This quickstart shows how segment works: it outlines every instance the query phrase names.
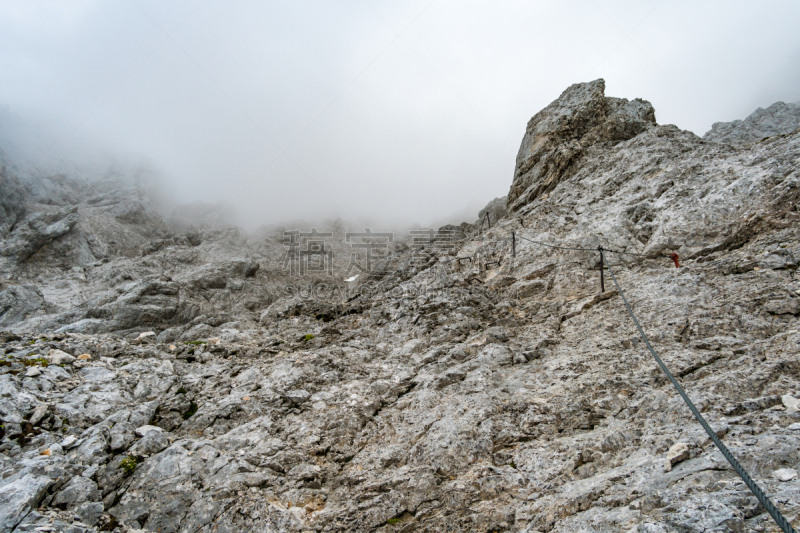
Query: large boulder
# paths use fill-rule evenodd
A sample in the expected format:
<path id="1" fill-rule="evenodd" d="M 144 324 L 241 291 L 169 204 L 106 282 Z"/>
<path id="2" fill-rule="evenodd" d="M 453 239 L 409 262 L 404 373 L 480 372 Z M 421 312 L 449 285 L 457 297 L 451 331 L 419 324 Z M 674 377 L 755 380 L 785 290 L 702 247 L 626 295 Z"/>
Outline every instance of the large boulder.
<path id="1" fill-rule="evenodd" d="M 117 289 L 118 295 L 105 293 L 88 302 L 87 316 L 91 319 L 103 319 L 108 321 L 100 329 L 111 331 L 124 330 L 139 327 L 160 327 L 174 317 L 178 310 L 179 302 L 179 288 L 178 284 L 158 278 L 152 278 L 130 283 Z"/>
<path id="2" fill-rule="evenodd" d="M 49 487 L 53 484 L 53 480 L 47 476 L 27 472 L 13 481 L 0 486 L 0 532 L 12 532 L 23 518 L 30 513 L 32 508 L 36 507 L 46 494 Z"/>
<path id="3" fill-rule="evenodd" d="M 80 476 L 74 476 L 56 496 L 51 505 L 61 509 L 73 509 L 86 502 L 95 502 L 99 500 L 101 496 L 96 483 L 90 479 Z"/>
<path id="4" fill-rule="evenodd" d="M 0 254 L 15 257 L 19 261 L 25 260 L 47 244 L 71 231 L 78 221 L 77 207 L 66 207 L 47 212 L 37 212 L 29 215 L 15 227 L 13 231 L 0 247 Z"/>
<path id="5" fill-rule="evenodd" d="M 11 285 L 6 288 L 0 287 L 0 308 L 0 326 L 8 326 L 20 322 L 37 313 L 45 310 L 45 301 L 41 292 L 37 287 L 30 285 Z"/>
<path id="6" fill-rule="evenodd" d="M 258 270 L 260 266 L 258 262 L 244 258 L 236 258 L 207 264 L 189 272 L 178 279 L 186 284 L 191 290 L 222 289 L 226 288 L 230 280 L 236 278 L 246 278 L 253 277 Z"/>
<path id="7" fill-rule="evenodd" d="M 617 143 L 634 137 L 656 124 L 654 109 L 650 103 L 641 99 L 630 100 L 619 98 L 604 97 L 605 83 L 602 78 L 591 82 L 574 84 L 562 93 L 560 97 L 534 116 L 529 122 L 517 156 L 514 178 L 508 196 L 507 204 L 510 212 L 517 211 L 532 200 L 553 190 L 557 184 L 570 175 L 570 169 L 576 168 L 585 151 L 591 146 L 600 143 Z"/>

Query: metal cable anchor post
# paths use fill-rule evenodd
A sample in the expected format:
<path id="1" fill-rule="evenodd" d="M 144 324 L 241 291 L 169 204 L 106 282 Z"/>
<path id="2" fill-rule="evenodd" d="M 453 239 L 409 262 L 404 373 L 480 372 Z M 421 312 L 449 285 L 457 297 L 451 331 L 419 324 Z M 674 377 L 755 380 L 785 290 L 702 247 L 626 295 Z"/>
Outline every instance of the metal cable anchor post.
<path id="1" fill-rule="evenodd" d="M 598 246 L 598 250 L 600 253 L 600 275 L 601 293 L 605 293 L 604 284 L 604 260 L 603 249 L 601 245 Z"/>

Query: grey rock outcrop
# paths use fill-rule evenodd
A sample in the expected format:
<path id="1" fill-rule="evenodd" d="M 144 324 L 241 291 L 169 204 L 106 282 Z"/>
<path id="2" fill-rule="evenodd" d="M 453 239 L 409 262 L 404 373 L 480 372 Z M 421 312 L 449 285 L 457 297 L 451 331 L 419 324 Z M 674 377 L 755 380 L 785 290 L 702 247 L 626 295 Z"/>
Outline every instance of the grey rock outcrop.
<path id="1" fill-rule="evenodd" d="M 704 134 L 703 139 L 711 142 L 726 143 L 740 146 L 750 144 L 772 136 L 792 133 L 800 129 L 800 105 L 791 103 L 777 102 L 765 109 L 759 108 L 744 120 L 735 120 L 731 122 L 722 122 L 714 123 L 711 130 Z"/>
<path id="2" fill-rule="evenodd" d="M 53 484 L 53 480 L 46 476 L 38 476 L 30 472 L 22 476 L 4 483 L 0 487 L 0 507 L 3 511 L 0 515 L 0 531 L 9 533 L 15 530 L 17 525 L 31 512 L 31 508 L 36 507 L 46 494 L 47 489 Z"/>
<path id="3" fill-rule="evenodd" d="M 511 212 L 516 211 L 538 197 L 554 189 L 563 179 L 580 166 L 580 161 L 586 149 L 599 143 L 616 143 L 630 139 L 656 124 L 654 109 L 650 103 L 640 99 L 630 101 L 625 99 L 605 97 L 605 80 L 599 79 L 592 82 L 575 84 L 564 91 L 559 98 L 535 115 L 529 122 L 517 156 L 513 181 L 508 196 L 508 207 Z"/>
<path id="4" fill-rule="evenodd" d="M 46 303 L 42 294 L 35 286 L 27 285 L 12 285 L 8 286 L 0 286 L 0 327 L 7 327 L 22 321 L 38 313 L 44 313 L 46 309 Z"/>
<path id="5" fill-rule="evenodd" d="M 45 245 L 71 231 L 78 221 L 77 207 L 70 207 L 47 212 L 39 212 L 30 214 L 15 227 L 13 232 L 8 236 L 0 249 L 0 255 L 13 256 L 19 261 L 24 261 Z"/>

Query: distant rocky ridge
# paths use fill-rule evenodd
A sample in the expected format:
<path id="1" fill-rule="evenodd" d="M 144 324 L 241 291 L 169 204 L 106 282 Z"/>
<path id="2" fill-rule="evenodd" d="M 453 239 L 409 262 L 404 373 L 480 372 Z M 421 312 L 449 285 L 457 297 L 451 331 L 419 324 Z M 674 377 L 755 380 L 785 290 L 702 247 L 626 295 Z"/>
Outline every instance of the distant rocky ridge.
<path id="1" fill-rule="evenodd" d="M 518 239 L 512 252 L 509 233 L 550 244 L 680 256 L 680 270 L 669 259 L 608 254 L 613 271 L 654 346 L 717 433 L 790 520 L 800 527 L 800 363 L 800 223 L 800 132 L 778 131 L 756 143 L 711 142 L 671 125 L 658 125 L 649 102 L 605 97 L 603 80 L 574 85 L 529 121 L 508 197 L 486 205 L 492 223 L 452 226 L 467 238 L 448 249 L 394 242 L 374 264 L 374 272 L 345 272 L 352 255 L 339 227 L 326 245 L 335 262 L 334 273 L 287 270 L 287 242 L 277 225 L 251 237 L 234 228 L 169 228 L 137 187 L 112 182 L 83 184 L 54 176 L 41 187 L 0 171 L 0 349 L 0 531 L 131 532 L 454 532 L 459 531 L 696 533 L 778 530 L 721 456 L 646 352 L 608 275 L 601 295 L 598 252 L 551 249 Z M 775 108 L 771 122 L 791 126 L 791 108 Z M 743 121 L 725 134 L 740 139 L 754 129 Z"/>
<path id="2" fill-rule="evenodd" d="M 228 228 L 234 226 L 229 222 L 224 209 L 226 206 L 221 204 L 217 205 L 210 204 L 203 202 L 197 201 L 190 203 L 181 205 L 174 208 L 165 222 L 171 230 L 177 233 L 185 233 L 192 230 L 203 229 L 213 229 Z"/>
<path id="3" fill-rule="evenodd" d="M 731 122 L 723 122 L 713 123 L 712 128 L 702 138 L 707 141 L 742 145 L 749 144 L 771 136 L 786 134 L 794 132 L 800 129 L 800 105 L 791 103 L 777 102 L 765 109 L 759 108 L 744 120 L 735 120 Z"/>

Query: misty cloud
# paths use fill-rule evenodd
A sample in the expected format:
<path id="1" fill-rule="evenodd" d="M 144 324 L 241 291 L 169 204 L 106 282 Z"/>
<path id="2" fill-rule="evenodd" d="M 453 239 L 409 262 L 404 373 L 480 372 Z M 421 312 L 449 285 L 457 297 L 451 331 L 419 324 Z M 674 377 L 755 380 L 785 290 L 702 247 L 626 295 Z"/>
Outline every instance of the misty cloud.
<path id="1" fill-rule="evenodd" d="M 57 145 L 40 169 L 72 172 L 93 178 L 111 169 L 157 181 L 169 204 L 200 201 L 226 206 L 229 218 L 247 229 L 288 219 L 336 217 L 378 221 L 434 223 L 444 217 L 473 217 L 490 199 L 508 193 L 517 149 L 528 119 L 573 83 L 605 77 L 607 95 L 651 100 L 660 123 L 672 123 L 701 135 L 715 122 L 743 118 L 760 106 L 800 99 L 800 39 L 796 30 L 800 6 L 792 2 L 773 3 L 767 8 L 755 4 L 630 2 L 535 3 L 381 2 L 226 3 L 201 1 L 87 1 L 69 3 L 8 1 L 0 5 L 0 105 L 9 105 L 2 113 L 3 149 L 34 167 Z"/>

